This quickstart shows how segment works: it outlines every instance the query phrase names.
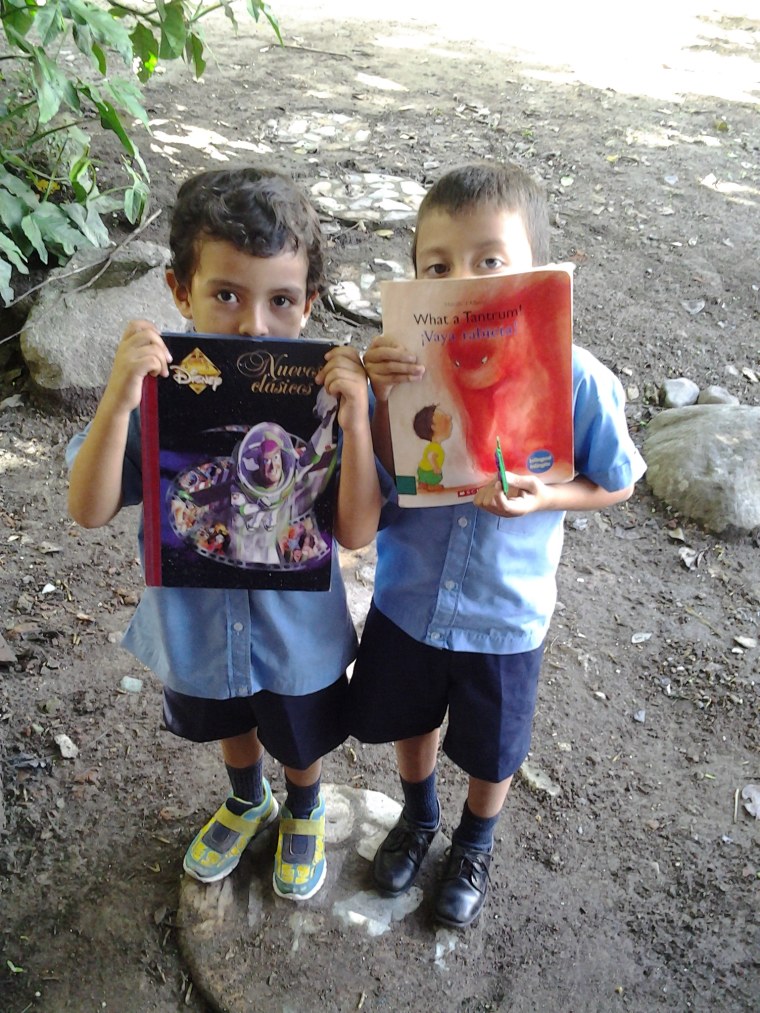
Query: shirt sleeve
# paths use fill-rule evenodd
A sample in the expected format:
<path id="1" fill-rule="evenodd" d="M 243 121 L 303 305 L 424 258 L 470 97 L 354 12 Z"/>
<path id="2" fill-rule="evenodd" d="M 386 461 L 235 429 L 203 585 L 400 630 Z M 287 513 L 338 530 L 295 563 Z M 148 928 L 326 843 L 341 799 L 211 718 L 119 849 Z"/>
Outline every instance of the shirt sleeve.
<path id="1" fill-rule="evenodd" d="M 588 351 L 573 347 L 573 388 L 574 452 L 576 472 L 610 492 L 616 492 L 634 483 L 646 471 L 646 465 L 630 436 L 625 413 L 625 394 L 618 378 Z"/>
<path id="2" fill-rule="evenodd" d="M 136 505 L 142 502 L 142 471 L 141 448 L 141 431 L 139 410 L 135 409 L 130 415 L 127 442 L 122 472 L 122 506 L 129 506 Z M 66 466 L 70 470 L 77 455 L 91 427 L 91 421 L 82 432 L 75 434 L 69 442 L 65 453 Z"/>

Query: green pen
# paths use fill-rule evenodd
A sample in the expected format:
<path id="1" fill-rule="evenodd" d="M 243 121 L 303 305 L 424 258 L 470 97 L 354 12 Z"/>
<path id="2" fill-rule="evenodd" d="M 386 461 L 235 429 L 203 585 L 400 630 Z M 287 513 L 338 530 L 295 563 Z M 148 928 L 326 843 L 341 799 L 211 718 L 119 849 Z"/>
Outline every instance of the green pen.
<path id="1" fill-rule="evenodd" d="M 499 436 L 497 436 L 496 441 L 495 460 L 504 494 L 508 495 L 509 486 L 502 453 Z"/>

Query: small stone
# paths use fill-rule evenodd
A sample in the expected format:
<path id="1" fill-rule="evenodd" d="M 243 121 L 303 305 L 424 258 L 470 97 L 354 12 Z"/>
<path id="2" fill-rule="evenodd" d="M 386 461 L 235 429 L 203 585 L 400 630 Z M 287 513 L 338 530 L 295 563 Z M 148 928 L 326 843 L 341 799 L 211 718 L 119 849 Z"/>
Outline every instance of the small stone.
<path id="1" fill-rule="evenodd" d="M 143 685 L 143 683 L 141 679 L 128 676 L 124 676 L 120 682 L 120 687 L 124 692 L 137 693 L 141 692 Z"/>
<path id="2" fill-rule="evenodd" d="M 73 742 L 69 736 L 63 733 L 55 735 L 54 740 L 59 749 L 61 756 L 65 759 L 75 759 L 79 752 L 78 748 Z"/>
<path id="3" fill-rule="evenodd" d="M 711 385 L 700 391 L 697 400 L 697 404 L 732 404 L 737 405 L 740 403 L 739 398 L 732 394 L 723 387 L 716 385 Z"/>
<path id="4" fill-rule="evenodd" d="M 644 723 L 646 719 L 646 709 L 641 709 L 636 711 L 633 715 L 633 720 L 639 723 Z"/>
<path id="5" fill-rule="evenodd" d="M 528 761 L 525 761 L 520 768 L 520 774 L 530 789 L 538 793 L 545 794 L 551 798 L 555 798 L 559 795 L 561 790 L 559 786 L 552 781 L 547 774 Z"/>
<path id="6" fill-rule="evenodd" d="M 699 395 L 699 388 L 696 383 L 684 377 L 667 379 L 663 384 L 660 393 L 660 403 L 667 408 L 678 408 L 695 404 Z"/>
<path id="7" fill-rule="evenodd" d="M 631 644 L 638 644 L 643 643 L 651 639 L 652 635 L 650 632 L 645 632 L 637 632 L 632 635 L 631 640 Z"/>

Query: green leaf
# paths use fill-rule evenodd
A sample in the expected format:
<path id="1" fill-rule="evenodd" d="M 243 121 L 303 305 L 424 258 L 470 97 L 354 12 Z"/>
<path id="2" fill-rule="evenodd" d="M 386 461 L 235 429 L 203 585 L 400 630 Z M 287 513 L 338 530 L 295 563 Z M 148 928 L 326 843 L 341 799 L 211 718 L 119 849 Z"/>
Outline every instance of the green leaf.
<path id="1" fill-rule="evenodd" d="M 134 224 L 140 221 L 146 208 L 148 196 L 148 188 L 140 181 L 136 181 L 135 184 L 126 191 L 124 199 L 124 211 L 127 218 L 130 223 Z"/>
<path id="2" fill-rule="evenodd" d="M 34 190 L 26 183 L 15 175 L 6 171 L 5 167 L 0 164 L 0 188 L 3 188 L 21 200 L 28 207 L 35 207 L 39 202 Z"/>
<path id="3" fill-rule="evenodd" d="M 14 291 L 10 286 L 10 280 L 12 276 L 12 266 L 0 256 L 0 299 L 7 305 L 13 301 L 14 297 Z"/>
<path id="4" fill-rule="evenodd" d="M 134 54 L 140 64 L 138 75 L 139 80 L 144 83 L 151 77 L 158 63 L 158 41 L 150 30 L 143 23 L 137 23 L 131 34 L 131 40 Z"/>
<path id="5" fill-rule="evenodd" d="M 104 82 L 104 92 L 111 96 L 114 104 L 127 112 L 142 123 L 145 127 L 149 126 L 148 116 L 142 104 L 142 93 L 139 87 L 132 81 L 121 79 L 113 79 L 108 82 Z"/>
<path id="6" fill-rule="evenodd" d="M 49 0 L 45 4 L 36 8 L 37 12 L 35 23 L 35 28 L 43 48 L 48 49 L 57 38 L 66 31 L 66 25 L 59 4 L 53 0 Z"/>
<path id="7" fill-rule="evenodd" d="M 189 34 L 185 49 L 185 60 L 192 66 L 195 78 L 200 78 L 203 74 L 207 63 L 203 56 L 204 48 L 204 41 L 195 31 Z"/>
<path id="8" fill-rule="evenodd" d="M 88 59 L 92 60 L 93 56 L 92 52 L 93 42 L 92 34 L 89 28 L 86 24 L 77 24 L 76 22 L 72 24 L 72 36 L 77 47 Z M 105 75 L 105 68 L 98 67 L 100 74 Z"/>
<path id="9" fill-rule="evenodd" d="M 107 72 L 107 60 L 105 52 L 98 43 L 93 43 L 92 48 L 92 53 L 93 59 L 98 70 L 101 75 L 105 76 Z"/>
<path id="10" fill-rule="evenodd" d="M 20 223 L 24 215 L 24 204 L 16 197 L 3 188 L 0 188 L 0 221 L 5 228 L 9 231 L 14 230 Z"/>
<path id="11" fill-rule="evenodd" d="M 278 20 L 266 4 L 262 8 L 264 14 L 267 20 L 275 34 L 280 45 L 284 45 Z"/>
<path id="12" fill-rule="evenodd" d="M 35 219 L 35 215 L 39 212 L 33 212 L 21 221 L 21 228 L 35 251 L 43 263 L 47 264 L 48 260 L 48 252 L 39 227 Z"/>
<path id="13" fill-rule="evenodd" d="M 123 210 L 123 201 L 109 193 L 99 193 L 88 201 L 88 208 L 99 215 L 109 214 L 113 212 L 117 212 Z"/>
<path id="14" fill-rule="evenodd" d="M 74 110 L 79 110 L 79 99 L 76 88 L 71 80 L 64 75 L 53 61 L 49 59 L 42 49 L 34 46 L 33 55 L 34 62 L 33 69 L 33 74 L 38 93 L 39 123 L 44 124 L 50 121 L 58 111 L 62 101 Z"/>
<path id="15" fill-rule="evenodd" d="M 265 16 L 281 45 L 283 44 L 282 38 L 278 21 L 267 4 L 261 0 L 246 0 L 246 6 L 249 14 L 258 22 L 261 14 Z"/>
<path id="16" fill-rule="evenodd" d="M 68 0 L 68 8 L 75 23 L 87 26 L 93 37 L 101 46 L 116 51 L 127 66 L 131 65 L 132 57 L 132 45 L 128 29 L 108 12 L 103 10 L 90 0 Z"/>
<path id="17" fill-rule="evenodd" d="M 35 222 L 39 228 L 48 250 L 56 255 L 64 254 L 69 257 L 78 249 L 86 245 L 91 245 L 88 240 L 79 229 L 74 227 L 58 205 L 47 202 L 41 205 L 35 216 Z"/>
<path id="18" fill-rule="evenodd" d="M 159 50 L 160 59 L 174 59 L 180 56 L 183 52 L 185 44 L 187 31 L 183 7 L 180 0 L 173 0 L 173 2 L 165 6 L 161 21 L 161 38 Z"/>
<path id="19" fill-rule="evenodd" d="M 21 249 L 7 236 L 0 232 L 0 253 L 3 253 L 18 271 L 24 274 L 29 274 L 28 269 L 26 264 L 26 260 Z"/>
<path id="20" fill-rule="evenodd" d="M 68 175 L 69 181 L 77 201 L 83 204 L 87 203 L 88 198 L 92 193 L 95 186 L 95 180 L 93 166 L 88 153 L 78 158 L 70 168 Z"/>
<path id="21" fill-rule="evenodd" d="M 62 206 L 63 211 L 92 245 L 96 247 L 107 247 L 110 243 L 110 236 L 97 211 L 89 203 L 86 209 L 80 204 L 70 203 Z"/>
<path id="22" fill-rule="evenodd" d="M 81 91 L 93 102 L 99 114 L 101 125 L 106 129 L 110 130 L 116 134 L 125 150 L 131 155 L 135 155 L 137 150 L 125 127 L 122 123 L 113 104 L 101 96 L 100 92 L 94 84 L 81 85 Z"/>
<path id="23" fill-rule="evenodd" d="M 15 974 L 22 974 L 26 973 L 25 969 L 16 965 L 9 959 L 7 959 L 6 963 L 10 971 Z"/>
<path id="24" fill-rule="evenodd" d="M 5 0 L 2 5 L 2 19 L 4 28 L 11 27 L 21 35 L 26 35 L 34 21 L 35 13 L 35 7 L 31 4 L 27 4 L 26 0 Z"/>
<path id="25" fill-rule="evenodd" d="M 224 10 L 225 15 L 232 23 L 237 32 L 238 26 L 233 6 L 231 0 L 221 0 Z M 254 15 L 258 20 L 258 14 Z M 249 11 L 250 13 L 250 6 Z"/>

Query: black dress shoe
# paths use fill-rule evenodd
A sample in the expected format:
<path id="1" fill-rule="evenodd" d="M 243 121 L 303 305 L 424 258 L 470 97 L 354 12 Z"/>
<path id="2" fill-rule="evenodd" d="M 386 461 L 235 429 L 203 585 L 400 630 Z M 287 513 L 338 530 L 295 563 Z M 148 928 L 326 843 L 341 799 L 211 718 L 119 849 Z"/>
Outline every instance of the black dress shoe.
<path id="1" fill-rule="evenodd" d="M 440 826 L 440 815 L 437 827 L 431 830 L 424 829 L 408 821 L 402 812 L 398 821 L 376 852 L 373 863 L 373 872 L 375 884 L 379 892 L 388 896 L 397 896 L 409 890 Z"/>
<path id="2" fill-rule="evenodd" d="M 485 899 L 489 881 L 489 868 L 491 861 L 491 854 L 453 844 L 449 850 L 447 864 L 441 879 L 435 905 L 435 915 L 438 921 L 450 927 L 459 928 L 469 925 L 481 912 Z"/>

